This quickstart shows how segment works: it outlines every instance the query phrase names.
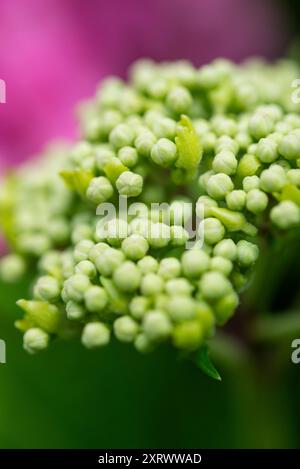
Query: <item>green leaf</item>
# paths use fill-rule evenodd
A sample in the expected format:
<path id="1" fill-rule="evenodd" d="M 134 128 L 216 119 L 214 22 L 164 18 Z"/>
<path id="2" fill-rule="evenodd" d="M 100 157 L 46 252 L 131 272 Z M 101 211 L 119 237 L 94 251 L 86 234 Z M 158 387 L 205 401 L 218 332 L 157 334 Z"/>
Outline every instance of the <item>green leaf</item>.
<path id="1" fill-rule="evenodd" d="M 177 168 L 185 170 L 188 179 L 192 178 L 196 172 L 202 157 L 202 146 L 190 119 L 186 115 L 182 115 L 180 120 L 177 126 L 176 133 L 175 141 L 177 148 L 178 158 L 175 164 Z"/>
<path id="2" fill-rule="evenodd" d="M 58 331 L 60 324 L 62 315 L 58 308 L 54 305 L 43 301 L 34 301 L 36 300 L 28 301 L 23 299 L 17 300 L 17 304 L 26 314 L 24 320 L 19 321 L 16 323 L 16 327 L 22 330 L 28 326 L 33 324 L 41 328 L 50 333 L 54 333 Z"/>
<path id="3" fill-rule="evenodd" d="M 15 244 L 16 237 L 15 226 L 15 207 L 16 199 L 15 201 L 16 187 L 18 183 L 17 178 L 14 173 L 8 173 L 5 177 L 3 181 L 1 181 L 2 186 L 2 190 L 0 200 L 0 229 L 9 245 L 13 248 Z"/>
<path id="4" fill-rule="evenodd" d="M 77 169 L 70 170 L 61 170 L 60 174 L 68 186 L 69 187 L 74 190 L 82 196 L 85 196 L 85 193 L 90 182 L 93 177 L 93 173 L 89 170 Z"/>
<path id="5" fill-rule="evenodd" d="M 243 214 L 239 212 L 233 211 L 225 208 L 215 207 L 210 207 L 209 210 L 210 214 L 221 221 L 228 231 L 233 232 L 242 231 L 251 236 L 255 236 L 257 234 L 257 230 L 255 226 L 247 222 L 247 220 Z"/>
<path id="6" fill-rule="evenodd" d="M 116 157 L 111 159 L 113 160 L 108 161 L 105 166 L 104 169 L 105 174 L 109 180 L 113 183 L 115 183 L 118 178 L 123 172 L 128 171 L 128 168 Z"/>
<path id="7" fill-rule="evenodd" d="M 206 374 L 210 377 L 216 380 L 221 381 L 221 377 L 219 373 L 211 361 L 209 357 L 208 346 L 204 344 L 198 351 L 196 355 L 194 360 L 197 366 Z"/>

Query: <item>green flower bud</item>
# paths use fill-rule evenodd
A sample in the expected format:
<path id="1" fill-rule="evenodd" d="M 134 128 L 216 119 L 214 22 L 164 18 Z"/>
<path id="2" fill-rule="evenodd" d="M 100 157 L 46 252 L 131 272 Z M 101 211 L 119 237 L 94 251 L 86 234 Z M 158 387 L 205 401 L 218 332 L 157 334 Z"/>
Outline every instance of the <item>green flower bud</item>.
<path id="1" fill-rule="evenodd" d="M 246 203 L 246 192 L 243 190 L 232 190 L 234 191 L 228 193 L 226 196 L 226 203 L 228 207 L 230 210 L 239 211 L 243 210 L 244 207 Z"/>
<path id="2" fill-rule="evenodd" d="M 84 297 L 84 295 L 86 291 L 90 286 L 90 282 L 88 277 L 84 275 L 80 274 L 73 274 L 69 279 L 65 281 L 64 286 L 67 295 L 69 299 L 78 302 L 82 301 Z"/>
<path id="3" fill-rule="evenodd" d="M 108 109 L 101 115 L 100 120 L 101 129 L 101 134 L 105 137 L 107 137 L 114 127 L 115 127 L 122 122 L 122 116 L 120 112 L 116 110 L 110 109 Z"/>
<path id="4" fill-rule="evenodd" d="M 176 160 L 177 156 L 177 148 L 175 144 L 170 140 L 166 138 L 160 138 L 153 146 L 151 150 L 151 158 L 153 162 L 160 166 L 165 167 L 170 166 Z"/>
<path id="5" fill-rule="evenodd" d="M 72 321 L 73 320 L 81 320 L 85 315 L 85 311 L 84 307 L 80 304 L 73 301 L 68 301 L 66 304 L 66 310 L 67 318 Z"/>
<path id="6" fill-rule="evenodd" d="M 209 244 L 209 245 L 218 243 L 224 237 L 225 233 L 225 229 L 222 223 L 216 218 L 210 218 L 212 217 L 208 218 L 207 218 L 200 223 L 199 226 L 198 231 L 199 229 L 199 234 L 204 233 L 204 239 L 205 243 Z"/>
<path id="7" fill-rule="evenodd" d="M 204 195 L 199 197 L 196 203 L 196 215 L 201 218 L 210 216 L 210 208 L 213 207 L 218 207 L 218 203 L 212 198 L 206 195 Z"/>
<path id="8" fill-rule="evenodd" d="M 62 264 L 62 268 L 61 272 L 64 279 L 68 278 L 75 273 L 75 267 L 74 256 L 73 256 L 71 251 L 66 251 L 62 253 L 61 258 Z"/>
<path id="9" fill-rule="evenodd" d="M 43 350 L 47 348 L 49 344 L 49 336 L 46 332 L 39 328 L 35 327 L 36 328 L 31 328 L 26 331 L 23 338 L 23 346 L 26 351 L 32 354 Z"/>
<path id="10" fill-rule="evenodd" d="M 81 160 L 82 160 L 93 155 L 93 148 L 91 144 L 85 141 L 79 141 L 73 146 L 71 151 L 70 154 L 71 160 L 75 163 L 79 164 Z"/>
<path id="11" fill-rule="evenodd" d="M 146 335 L 147 334 L 141 333 L 139 334 L 138 334 L 134 342 L 134 345 L 137 350 L 138 351 L 142 353 L 146 353 L 152 350 L 153 346 L 151 342 Z"/>
<path id="12" fill-rule="evenodd" d="M 109 248 L 109 245 L 103 242 L 100 242 L 96 244 L 89 250 L 88 256 L 89 260 L 93 263 L 95 263 L 96 259 L 107 249 Z"/>
<path id="13" fill-rule="evenodd" d="M 143 296 L 135 296 L 131 301 L 129 305 L 129 310 L 131 314 L 134 318 L 139 320 L 142 319 L 145 314 L 148 310 L 150 306 L 150 299 Z"/>
<path id="14" fill-rule="evenodd" d="M 258 189 L 251 189 L 247 194 L 246 206 L 247 210 L 248 210 L 253 213 L 256 214 L 263 212 L 267 207 L 268 203 L 268 197 L 265 193 Z"/>
<path id="15" fill-rule="evenodd" d="M 141 289 L 142 295 L 147 296 L 153 296 L 157 295 L 163 291 L 164 287 L 164 282 L 162 278 L 158 275 L 154 273 L 147 273 L 143 278 L 141 282 Z"/>
<path id="16" fill-rule="evenodd" d="M 210 153 L 214 151 L 217 139 L 216 134 L 212 132 L 207 132 L 206 134 L 201 137 L 201 141 L 204 153 Z"/>
<path id="17" fill-rule="evenodd" d="M 141 194 L 143 186 L 143 179 L 141 176 L 130 171 L 124 171 L 118 178 L 116 181 L 116 186 L 118 191 L 120 195 L 128 197 L 136 197 Z"/>
<path id="18" fill-rule="evenodd" d="M 16 254 L 9 254 L 0 259 L 0 275 L 2 280 L 9 283 L 13 283 L 19 280 L 25 272 L 26 267 L 25 262 L 22 257 Z"/>
<path id="19" fill-rule="evenodd" d="M 214 332 L 215 322 L 215 317 L 212 309 L 207 302 L 203 301 L 203 299 L 197 299 L 196 308 L 197 309 L 196 314 L 197 321 L 200 323 L 203 328 L 203 331 L 206 338 L 210 338 Z"/>
<path id="20" fill-rule="evenodd" d="M 252 265 L 256 262 L 257 259 L 259 254 L 259 250 L 257 246 L 254 244 L 244 240 L 240 240 L 237 244 L 237 260 L 239 264 L 243 267 L 248 267 Z"/>
<path id="21" fill-rule="evenodd" d="M 100 274 L 107 276 L 111 276 L 115 269 L 124 262 L 125 258 L 123 252 L 114 248 L 106 248 L 96 259 L 95 263 L 96 267 Z"/>
<path id="22" fill-rule="evenodd" d="M 113 157 L 106 163 L 103 169 L 104 172 L 107 177 L 111 183 L 115 184 L 120 175 L 124 172 L 128 170 L 128 168 L 123 164 L 119 158 L 115 157 Z"/>
<path id="23" fill-rule="evenodd" d="M 203 325 L 198 321 L 194 320 L 192 321 L 187 321 L 176 325 L 173 330 L 172 337 L 174 346 L 180 349 L 189 350 L 194 350 L 198 348 L 203 341 L 204 337 Z"/>
<path id="24" fill-rule="evenodd" d="M 246 132 L 240 131 L 242 132 L 238 132 L 235 137 L 235 141 L 238 145 L 241 150 L 246 151 L 249 146 L 252 142 L 250 135 Z"/>
<path id="25" fill-rule="evenodd" d="M 50 301 L 54 301 L 58 299 L 60 295 L 60 285 L 57 279 L 51 276 L 44 276 L 40 277 L 35 285 L 34 290 L 34 297 L 37 299 L 52 302 Z"/>
<path id="26" fill-rule="evenodd" d="M 262 172 L 260 178 L 260 185 L 261 189 L 267 192 L 278 192 L 283 188 L 286 183 L 286 175 L 284 169 L 279 165 L 274 165 L 269 168 L 263 171 Z"/>
<path id="27" fill-rule="evenodd" d="M 109 141 L 116 149 L 120 149 L 122 147 L 127 146 L 131 146 L 134 140 L 135 136 L 135 134 L 132 128 L 128 125 L 124 123 L 120 123 L 122 124 L 119 124 L 110 132 L 109 137 Z"/>
<path id="28" fill-rule="evenodd" d="M 110 340 L 110 330 L 103 322 L 89 322 L 91 323 L 86 324 L 83 330 L 81 338 L 82 343 L 86 348 L 90 349 L 104 346 L 108 344 Z"/>
<path id="29" fill-rule="evenodd" d="M 242 293 L 245 289 L 247 285 L 249 282 L 249 275 L 247 274 L 242 274 L 242 273 L 237 271 L 233 271 L 231 275 L 231 280 L 233 284 L 235 289 L 238 293 Z"/>
<path id="30" fill-rule="evenodd" d="M 167 106 L 175 113 L 179 114 L 186 113 L 188 112 L 192 104 L 192 97 L 189 91 L 185 88 L 180 86 L 176 86 L 170 90 L 167 96 L 166 101 Z"/>
<path id="31" fill-rule="evenodd" d="M 256 155 L 262 163 L 271 163 L 275 161 L 278 157 L 277 147 L 277 143 L 271 138 L 270 137 L 266 138 L 262 138 L 258 143 L 255 152 Z"/>
<path id="32" fill-rule="evenodd" d="M 201 88 L 208 89 L 215 88 L 221 81 L 223 77 L 222 76 L 217 68 L 212 64 L 202 66 L 198 71 L 197 74 L 197 83 Z"/>
<path id="33" fill-rule="evenodd" d="M 279 204 L 272 208 L 270 215 L 272 222 L 278 227 L 282 229 L 287 229 L 299 225 L 300 221 L 300 210 L 298 206 L 294 202 L 286 200 L 279 203 Z"/>
<path id="34" fill-rule="evenodd" d="M 258 176 L 254 175 L 252 176 L 248 176 L 243 179 L 243 188 L 245 192 L 248 192 L 254 189 L 258 189 L 260 185 L 260 180 Z"/>
<path id="35" fill-rule="evenodd" d="M 164 99 L 168 91 L 168 84 L 167 80 L 161 78 L 161 79 L 158 78 L 153 81 L 149 83 L 149 85 L 147 89 L 149 95 L 155 99 L 161 100 Z"/>
<path id="36" fill-rule="evenodd" d="M 240 159 L 237 170 L 237 175 L 242 178 L 255 175 L 261 165 L 261 164 L 259 160 L 254 154 L 248 154 L 250 153 L 246 154 Z M 249 153 L 249 148 L 248 151 Z"/>
<path id="37" fill-rule="evenodd" d="M 118 156 L 121 161 L 126 167 L 130 168 L 136 165 L 138 160 L 138 155 L 137 150 L 133 147 L 128 146 L 121 148 L 118 153 Z"/>
<path id="38" fill-rule="evenodd" d="M 143 323 L 142 324 L 144 332 L 148 338 L 152 341 L 158 341 L 163 340 L 169 337 L 171 333 L 172 329 L 172 325 L 169 319 L 166 314 L 159 310 L 152 310 L 147 312 L 143 319 Z"/>
<path id="39" fill-rule="evenodd" d="M 48 229 L 48 233 L 52 241 L 56 244 L 61 244 L 59 245 L 66 243 L 69 237 L 70 233 L 69 225 L 68 224 L 67 220 L 66 220 L 62 218 L 55 218 L 50 221 Z"/>
<path id="40" fill-rule="evenodd" d="M 190 295 L 192 292 L 194 288 L 188 280 L 184 278 L 176 278 L 170 280 L 166 282 L 166 291 L 170 296 L 179 295 Z"/>
<path id="41" fill-rule="evenodd" d="M 75 244 L 79 243 L 81 241 L 91 240 L 93 237 L 93 229 L 91 226 L 83 224 L 79 224 L 74 227 L 71 238 L 72 239 L 72 243 Z M 82 260 L 84 259 L 79 259 Z"/>
<path id="42" fill-rule="evenodd" d="M 232 191 L 234 187 L 233 183 L 231 179 L 228 175 L 221 173 L 210 176 L 207 182 L 207 186 L 206 188 L 209 195 L 213 198 L 218 199 L 216 200 L 224 199 L 227 194 Z"/>
<path id="43" fill-rule="evenodd" d="M 156 273 L 158 269 L 158 263 L 156 259 L 151 256 L 146 256 L 137 262 L 137 264 L 142 274 L 152 273 Z"/>
<path id="44" fill-rule="evenodd" d="M 172 246 L 181 246 L 185 245 L 189 238 L 190 237 L 188 231 L 183 228 L 182 226 L 175 225 L 170 227 L 170 231 L 171 241 Z"/>
<path id="45" fill-rule="evenodd" d="M 208 300 L 213 301 L 217 300 L 229 293 L 232 289 L 230 281 L 223 274 L 219 272 L 207 272 L 201 277 L 199 284 L 200 291 L 204 298 Z"/>
<path id="46" fill-rule="evenodd" d="M 228 151 L 232 153 L 235 155 L 238 153 L 239 147 L 237 141 L 230 137 L 226 135 L 222 135 L 222 136 L 218 138 L 217 143 L 216 141 L 215 149 L 217 153 L 224 151 Z"/>
<path id="47" fill-rule="evenodd" d="M 125 256 L 134 261 L 141 259 L 145 256 L 149 248 L 148 242 L 147 242 L 145 238 L 140 235 L 136 234 L 133 234 L 127 238 L 123 240 L 122 245 L 122 251 L 124 252 Z"/>
<path id="48" fill-rule="evenodd" d="M 84 134 L 85 138 L 93 142 L 100 140 L 102 132 L 101 125 L 101 120 L 99 116 L 90 116 L 90 118 L 85 122 L 83 126 Z"/>
<path id="49" fill-rule="evenodd" d="M 208 270 L 210 261 L 209 255 L 202 250 L 195 249 L 187 251 L 183 254 L 181 261 L 183 272 L 186 277 L 193 278 L 199 278 L 201 274 Z"/>
<path id="50" fill-rule="evenodd" d="M 296 186 L 300 187 L 300 169 L 291 169 L 287 171 L 287 178 L 290 183 Z"/>
<path id="51" fill-rule="evenodd" d="M 150 227 L 150 235 L 148 241 L 150 246 L 155 249 L 165 247 L 169 243 L 171 235 L 170 228 L 169 226 L 163 223 L 152 223 Z"/>
<path id="52" fill-rule="evenodd" d="M 233 266 L 231 261 L 228 259 L 224 257 L 220 256 L 216 256 L 211 259 L 210 264 L 210 270 L 220 272 L 226 276 L 228 276 L 232 270 Z"/>
<path id="53" fill-rule="evenodd" d="M 25 254 L 34 256 L 39 257 L 49 250 L 51 246 L 49 237 L 45 234 L 41 233 L 30 234 L 28 233 L 24 233 L 19 236 L 18 243 L 18 248 L 21 252 Z"/>
<path id="54" fill-rule="evenodd" d="M 238 163 L 235 155 L 232 151 L 228 150 L 223 150 L 216 154 L 216 155 L 213 160 L 212 165 L 212 169 L 217 173 L 223 173 L 230 176 L 231 175 L 235 174 L 237 167 Z"/>
<path id="55" fill-rule="evenodd" d="M 162 277 L 165 280 L 169 280 L 172 278 L 178 277 L 180 275 L 181 271 L 181 265 L 178 259 L 176 258 L 168 257 L 170 258 L 165 258 L 161 260 L 158 271 L 158 275 Z"/>
<path id="56" fill-rule="evenodd" d="M 237 133 L 237 125 L 235 121 L 231 118 L 225 117 L 220 115 L 216 115 L 212 120 L 212 122 L 213 129 L 219 137 L 220 136 L 226 135 L 232 137 Z"/>
<path id="57" fill-rule="evenodd" d="M 196 305 L 195 301 L 191 298 L 187 296 L 183 295 L 174 295 L 168 300 L 167 305 L 167 311 L 172 319 L 175 321 L 183 321 L 194 318 L 196 314 Z"/>
<path id="58" fill-rule="evenodd" d="M 95 286 L 90 287 L 85 291 L 84 295 L 84 299 L 87 310 L 92 313 L 98 313 L 104 310 L 108 302 L 108 298 L 106 292 L 102 287 L 93 285 Z"/>
<path id="59" fill-rule="evenodd" d="M 151 125 L 154 133 L 156 137 L 160 139 L 164 138 L 172 140 L 175 138 L 176 132 L 176 123 L 173 119 L 166 117 L 160 117 L 156 119 L 155 119 Z"/>
<path id="60" fill-rule="evenodd" d="M 137 234 L 142 236 L 147 239 L 150 235 L 151 229 L 151 222 L 147 219 L 138 217 L 138 218 L 133 219 L 130 223 L 130 232 L 133 234 Z"/>
<path id="61" fill-rule="evenodd" d="M 143 102 L 139 95 L 135 92 L 137 91 L 127 88 L 124 88 L 120 96 L 119 105 L 120 109 L 123 114 L 128 115 L 139 113 L 140 113 L 143 108 Z"/>
<path id="62" fill-rule="evenodd" d="M 274 127 L 274 121 L 270 116 L 270 115 L 264 112 L 257 112 L 250 118 L 249 125 L 249 130 L 251 135 L 257 140 L 266 136 L 273 131 Z"/>
<path id="63" fill-rule="evenodd" d="M 45 274 L 49 274 L 54 276 L 58 276 L 61 270 L 62 264 L 62 257 L 60 252 L 58 251 L 54 251 L 54 250 L 46 253 L 41 257 L 38 263 L 38 268 L 41 273 Z M 1 260 L 0 262 L 0 267 L 1 265 Z M 22 260 L 24 263 L 23 259 Z"/>
<path id="64" fill-rule="evenodd" d="M 300 152 L 300 135 L 293 132 L 293 131 L 288 134 L 289 135 L 284 136 L 279 144 L 278 148 L 279 152 L 282 156 L 288 160 L 294 160 L 298 158 L 299 158 Z"/>
<path id="65" fill-rule="evenodd" d="M 138 152 L 138 154 L 144 157 L 150 157 L 151 151 L 153 146 L 156 142 L 157 140 L 154 134 L 151 132 L 147 130 L 140 133 L 135 140 L 134 144 Z"/>
<path id="66" fill-rule="evenodd" d="M 113 278 L 114 282 L 118 289 L 125 292 L 132 292 L 136 290 L 139 286 L 141 281 L 141 273 L 137 266 L 131 261 L 127 261 L 117 267 L 113 274 Z"/>
<path id="67" fill-rule="evenodd" d="M 79 241 L 76 245 L 74 249 L 74 254 L 73 254 L 75 262 L 78 263 L 84 260 L 87 260 L 89 256 L 90 250 L 94 247 L 94 243 L 88 239 L 84 239 L 84 240 Z"/>
<path id="68" fill-rule="evenodd" d="M 201 174 L 198 180 L 199 185 L 202 191 L 207 191 L 207 185 L 208 181 L 213 174 L 214 176 L 214 172 L 211 170 L 209 170 L 202 174 Z"/>
<path id="69" fill-rule="evenodd" d="M 91 278 L 95 277 L 96 273 L 96 269 L 94 265 L 91 261 L 87 260 L 82 260 L 84 261 L 80 261 L 75 267 L 75 273 L 82 274 L 90 278 Z"/>
<path id="70" fill-rule="evenodd" d="M 114 332 L 117 338 L 122 342 L 133 342 L 137 335 L 139 331 L 139 327 L 136 321 L 135 321 L 129 316 L 124 316 L 115 320 L 114 325 L 113 323 L 114 331 Z"/>
<path id="71" fill-rule="evenodd" d="M 237 294 L 235 292 L 231 292 L 216 302 L 214 306 L 214 310 L 216 318 L 217 324 L 220 325 L 224 325 L 233 314 L 235 311 L 239 303 L 239 299 Z"/>
<path id="72" fill-rule="evenodd" d="M 121 241 L 125 239 L 128 235 L 129 231 L 129 227 L 126 221 L 120 218 L 113 218 L 107 222 L 103 225 L 97 225 L 97 235 L 105 239 L 113 246 L 117 247 L 121 245 Z"/>
<path id="73" fill-rule="evenodd" d="M 215 245 L 214 250 L 213 249 L 214 256 L 220 256 L 228 259 L 232 261 L 236 260 L 237 252 L 237 248 L 233 240 L 231 239 L 224 239 L 219 242 L 219 243 Z"/>
<path id="74" fill-rule="evenodd" d="M 112 186 L 110 182 L 106 177 L 100 176 L 101 177 L 96 177 L 91 180 L 87 189 L 86 194 L 87 199 L 96 204 L 99 204 L 106 201 L 112 197 L 114 191 Z"/>

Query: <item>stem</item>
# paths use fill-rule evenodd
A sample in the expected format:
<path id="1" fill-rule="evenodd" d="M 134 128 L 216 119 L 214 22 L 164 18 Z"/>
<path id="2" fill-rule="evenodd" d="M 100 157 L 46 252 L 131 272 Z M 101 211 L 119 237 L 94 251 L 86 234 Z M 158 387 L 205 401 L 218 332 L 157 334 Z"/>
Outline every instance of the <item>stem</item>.
<path id="1" fill-rule="evenodd" d="M 251 336 L 255 341 L 262 342 L 269 342 L 282 341 L 292 339 L 300 335 L 300 311 L 288 311 L 286 312 L 276 313 L 276 315 L 266 314 L 256 318 L 251 334 Z"/>
<path id="2" fill-rule="evenodd" d="M 278 367 L 274 362 L 278 357 L 253 354 L 234 337 L 223 334 L 218 335 L 217 339 L 211 343 L 212 357 L 222 369 L 227 370 L 227 381 L 231 391 L 232 412 L 233 412 L 236 429 L 235 447 L 240 448 L 288 448 L 293 445 L 291 424 L 292 419 L 288 410 L 288 393 L 284 371 L 284 367 Z"/>

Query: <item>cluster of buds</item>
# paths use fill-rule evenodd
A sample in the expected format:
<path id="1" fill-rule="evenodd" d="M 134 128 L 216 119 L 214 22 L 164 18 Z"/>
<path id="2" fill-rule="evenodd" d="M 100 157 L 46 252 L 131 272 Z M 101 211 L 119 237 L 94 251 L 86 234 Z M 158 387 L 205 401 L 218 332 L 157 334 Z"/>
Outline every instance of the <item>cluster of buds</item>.
<path id="1" fill-rule="evenodd" d="M 234 314 L 239 302 L 239 294 L 247 285 L 259 254 L 259 238 L 267 228 L 274 237 L 281 231 L 300 226 L 300 106 L 291 101 L 291 84 L 300 72 L 294 62 L 284 61 L 271 65 L 253 61 L 239 66 L 223 59 L 198 69 L 185 62 L 155 64 L 144 60 L 131 67 L 129 83 L 114 78 L 104 80 L 94 98 L 80 107 L 81 138 L 74 146 L 45 164 L 35 163 L 36 171 L 22 171 L 6 181 L 0 197 L 0 214 L 4 231 L 13 251 L 1 260 L 0 272 L 6 281 L 14 281 L 34 260 L 38 273 L 31 300 L 19 300 L 18 304 L 25 312 L 25 317 L 17 322 L 17 327 L 24 332 L 24 348 L 32 353 L 47 347 L 52 338 L 78 335 L 86 348 L 102 347 L 108 343 L 112 335 L 122 342 L 131 342 L 141 352 L 149 351 L 159 343 L 169 340 L 178 350 L 195 351 L 212 337 L 216 326 L 221 326 Z M 127 204 L 126 218 L 121 212 L 120 203 L 123 199 Z M 108 218 L 104 211 L 113 208 L 113 215 Z"/>

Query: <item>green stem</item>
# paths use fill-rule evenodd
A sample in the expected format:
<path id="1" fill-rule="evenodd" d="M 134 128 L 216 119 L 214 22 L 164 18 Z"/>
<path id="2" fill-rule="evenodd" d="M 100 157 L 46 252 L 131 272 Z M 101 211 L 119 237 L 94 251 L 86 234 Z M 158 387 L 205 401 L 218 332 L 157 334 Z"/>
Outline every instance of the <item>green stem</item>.
<path id="1" fill-rule="evenodd" d="M 227 372 L 223 380 L 228 382 L 231 392 L 232 411 L 236 428 L 235 448 L 289 448 L 293 443 L 291 425 L 292 420 L 288 410 L 288 393 L 284 371 L 284 367 L 272 366 L 278 357 L 255 355 L 234 337 L 220 333 L 216 340 L 211 343 L 212 359 Z"/>
<path id="2" fill-rule="evenodd" d="M 252 329 L 251 336 L 254 340 L 262 343 L 271 342 L 287 341 L 299 336 L 300 334 L 300 311 L 288 311 L 286 312 L 276 313 L 276 315 L 272 314 L 265 314 L 259 317 L 257 317 Z"/>

